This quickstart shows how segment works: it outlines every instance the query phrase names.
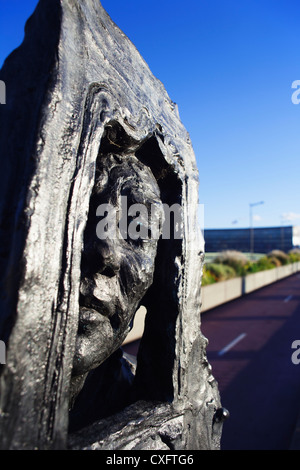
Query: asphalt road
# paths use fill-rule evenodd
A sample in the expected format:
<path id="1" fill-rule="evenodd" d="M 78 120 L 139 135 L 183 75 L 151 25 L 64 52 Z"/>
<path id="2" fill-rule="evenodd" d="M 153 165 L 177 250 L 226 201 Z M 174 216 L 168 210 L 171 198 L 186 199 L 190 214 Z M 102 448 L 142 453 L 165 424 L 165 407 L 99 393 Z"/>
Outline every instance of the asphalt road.
<path id="1" fill-rule="evenodd" d="M 213 369 L 213 374 L 218 382 L 223 406 L 229 410 L 230 418 L 224 424 L 222 442 L 222 450 L 284 450 L 289 448 L 300 409 L 300 365 L 292 363 L 292 355 L 295 351 L 292 347 L 293 342 L 300 339 L 300 275 L 296 274 L 241 298 L 204 313 L 202 317 L 202 332 L 209 340 L 207 354 Z"/>
<path id="2" fill-rule="evenodd" d="M 292 355 L 295 351 L 292 347 L 293 342 L 300 339 L 300 273 L 290 277 L 211 310 L 202 314 L 201 331 L 209 340 L 207 352 L 214 376 L 218 382 L 223 406 L 229 410 L 231 417 L 224 423 L 221 450 L 286 450 L 290 447 L 300 410 L 300 365 L 292 363 Z M 126 352 L 132 355 L 137 354 L 138 341 L 124 348 Z"/>

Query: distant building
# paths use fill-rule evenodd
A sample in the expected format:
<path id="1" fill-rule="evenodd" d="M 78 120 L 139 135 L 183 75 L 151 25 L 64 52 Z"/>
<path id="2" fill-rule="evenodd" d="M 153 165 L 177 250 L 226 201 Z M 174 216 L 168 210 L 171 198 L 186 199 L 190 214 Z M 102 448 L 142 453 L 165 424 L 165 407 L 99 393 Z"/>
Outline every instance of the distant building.
<path id="1" fill-rule="evenodd" d="M 286 252 L 295 247 L 300 247 L 300 226 L 283 226 L 279 227 L 253 228 L 253 253 L 267 253 L 274 249 L 279 249 Z M 205 252 L 219 252 L 225 250 L 235 250 L 243 252 L 250 252 L 250 231 L 249 227 L 244 229 L 208 229 L 204 230 L 205 246 Z"/>

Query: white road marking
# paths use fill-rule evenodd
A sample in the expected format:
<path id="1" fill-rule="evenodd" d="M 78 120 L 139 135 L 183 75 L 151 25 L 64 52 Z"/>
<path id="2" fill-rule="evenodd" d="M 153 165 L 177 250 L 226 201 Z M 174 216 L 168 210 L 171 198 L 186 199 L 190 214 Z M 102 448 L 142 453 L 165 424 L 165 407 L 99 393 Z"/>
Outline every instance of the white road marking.
<path id="1" fill-rule="evenodd" d="M 294 296 L 290 295 L 284 299 L 285 304 L 286 303 L 289 302 L 292 298 Z"/>
<path id="2" fill-rule="evenodd" d="M 226 346 L 221 350 L 219 351 L 218 355 L 221 356 L 225 354 L 227 352 L 239 342 L 246 336 L 246 333 L 243 333 L 240 335 L 232 341 Z"/>

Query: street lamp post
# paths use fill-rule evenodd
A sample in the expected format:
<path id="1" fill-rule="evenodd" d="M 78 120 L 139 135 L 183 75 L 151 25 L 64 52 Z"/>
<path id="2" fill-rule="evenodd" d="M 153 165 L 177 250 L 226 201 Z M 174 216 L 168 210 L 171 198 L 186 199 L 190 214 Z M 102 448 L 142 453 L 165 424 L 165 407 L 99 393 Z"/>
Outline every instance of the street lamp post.
<path id="1" fill-rule="evenodd" d="M 284 251 L 285 251 L 285 242 L 284 225 L 284 217 L 281 216 L 281 250 Z"/>
<path id="2" fill-rule="evenodd" d="M 254 243 L 254 234 L 253 223 L 253 219 L 252 208 L 255 206 L 259 205 L 264 204 L 264 201 L 259 201 L 261 202 L 251 203 L 249 205 L 249 209 L 250 227 L 250 259 L 253 259 Z"/>

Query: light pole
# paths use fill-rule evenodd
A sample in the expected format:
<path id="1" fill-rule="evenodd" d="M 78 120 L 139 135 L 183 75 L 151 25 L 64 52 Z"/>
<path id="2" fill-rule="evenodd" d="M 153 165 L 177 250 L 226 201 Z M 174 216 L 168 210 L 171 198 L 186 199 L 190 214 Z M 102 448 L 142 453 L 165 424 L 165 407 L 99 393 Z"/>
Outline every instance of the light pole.
<path id="1" fill-rule="evenodd" d="M 284 221 L 285 221 L 283 216 L 281 216 L 281 250 L 284 251 L 285 251 L 285 247 L 284 226 Z"/>
<path id="2" fill-rule="evenodd" d="M 254 241 L 254 236 L 253 223 L 253 219 L 252 208 L 255 206 L 259 205 L 264 204 L 264 201 L 259 201 L 261 202 L 251 203 L 250 202 L 249 207 L 250 225 L 250 259 L 253 259 Z"/>

